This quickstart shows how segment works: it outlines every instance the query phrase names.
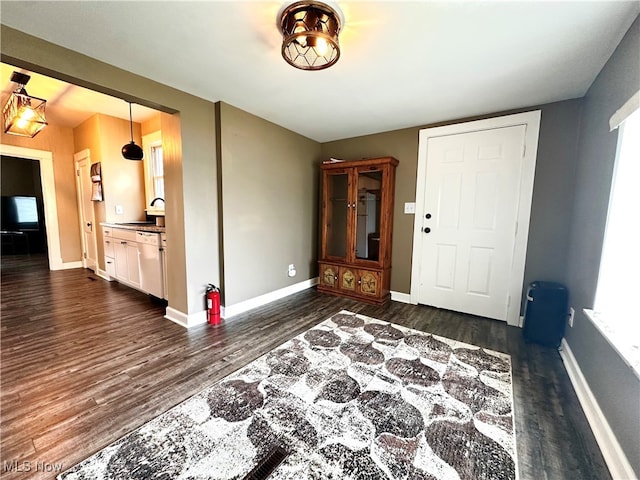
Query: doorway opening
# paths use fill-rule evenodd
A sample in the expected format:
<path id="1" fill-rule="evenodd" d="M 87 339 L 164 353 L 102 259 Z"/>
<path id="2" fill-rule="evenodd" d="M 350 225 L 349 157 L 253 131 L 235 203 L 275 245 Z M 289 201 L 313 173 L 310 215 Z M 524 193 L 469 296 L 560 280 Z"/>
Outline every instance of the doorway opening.
<path id="1" fill-rule="evenodd" d="M 74 268 L 80 265 L 72 264 L 64 264 L 62 259 L 59 232 L 55 185 L 54 178 L 52 153 L 47 151 L 31 149 L 22 147 L 0 144 L 0 154 L 4 157 L 10 157 L 28 160 L 33 160 L 39 162 L 40 178 L 40 183 L 42 191 L 42 204 L 43 222 L 46 227 L 45 232 L 46 243 L 48 254 L 49 268 L 52 270 L 57 270 L 65 268 Z"/>
<path id="2" fill-rule="evenodd" d="M 43 253 L 47 251 L 46 238 L 46 224 L 44 216 L 44 205 L 39 161 L 7 156 L 0 156 L 2 187 L 0 225 L 2 236 L 2 255 L 13 255 Z"/>

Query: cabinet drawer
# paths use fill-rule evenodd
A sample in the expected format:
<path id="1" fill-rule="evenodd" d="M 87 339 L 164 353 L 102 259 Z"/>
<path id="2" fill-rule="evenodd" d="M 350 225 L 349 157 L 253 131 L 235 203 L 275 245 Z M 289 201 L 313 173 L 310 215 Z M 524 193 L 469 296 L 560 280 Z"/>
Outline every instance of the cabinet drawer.
<path id="1" fill-rule="evenodd" d="M 111 237 L 112 235 L 112 228 L 110 227 L 103 227 L 103 237 Z"/>
<path id="2" fill-rule="evenodd" d="M 112 231 L 112 235 L 114 239 L 117 239 L 130 242 L 136 242 L 136 230 L 130 230 L 114 228 Z"/>
<path id="3" fill-rule="evenodd" d="M 114 250 L 114 241 L 117 241 L 110 237 L 105 237 L 103 241 L 104 247 L 104 256 L 107 257 L 112 257 L 112 259 L 115 255 Z"/>
<path id="4" fill-rule="evenodd" d="M 114 278 L 116 277 L 116 275 L 115 260 L 113 256 L 105 256 L 105 269 L 108 276 Z"/>

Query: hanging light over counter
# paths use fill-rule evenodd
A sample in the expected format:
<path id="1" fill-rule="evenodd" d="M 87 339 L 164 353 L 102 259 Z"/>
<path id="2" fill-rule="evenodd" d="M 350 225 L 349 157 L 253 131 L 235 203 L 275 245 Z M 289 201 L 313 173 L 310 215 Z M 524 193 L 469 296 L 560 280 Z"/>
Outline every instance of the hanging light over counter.
<path id="1" fill-rule="evenodd" d="M 10 80 L 19 86 L 11 94 L 2 111 L 3 117 L 4 132 L 10 134 L 34 138 L 47 124 L 45 114 L 46 100 L 28 95 L 27 90 L 23 87 L 27 84 L 31 77 L 24 73 L 14 71 Z"/>
<path id="2" fill-rule="evenodd" d="M 132 105 L 129 101 L 130 125 L 131 141 L 122 147 L 122 155 L 125 159 L 137 161 L 141 161 L 143 158 L 143 151 L 141 147 L 134 142 L 133 137 Z"/>
<path id="3" fill-rule="evenodd" d="M 343 23 L 339 12 L 325 3 L 313 1 L 298 1 L 284 8 L 280 16 L 279 24 L 283 39 L 281 52 L 283 57 L 290 65 L 303 70 L 319 70 L 327 68 L 336 63 L 340 56 L 340 49 L 338 41 L 338 36 Z"/>

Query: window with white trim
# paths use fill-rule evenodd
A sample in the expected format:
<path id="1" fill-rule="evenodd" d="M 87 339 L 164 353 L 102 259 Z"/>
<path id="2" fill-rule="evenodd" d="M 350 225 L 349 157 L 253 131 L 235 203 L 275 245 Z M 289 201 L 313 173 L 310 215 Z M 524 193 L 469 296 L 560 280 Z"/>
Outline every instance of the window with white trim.
<path id="1" fill-rule="evenodd" d="M 151 155 L 150 154 L 151 169 L 150 173 L 153 192 L 153 198 L 157 197 L 164 198 L 164 180 L 163 161 L 162 144 L 161 143 L 152 145 L 150 149 Z"/>
<path id="2" fill-rule="evenodd" d="M 587 311 L 588 315 L 625 360 L 640 377 L 640 325 L 637 312 L 637 299 L 640 295 L 638 276 L 640 272 L 640 246 L 638 234 L 638 211 L 640 207 L 640 109 L 636 109 L 617 126 L 619 130 L 618 143 L 603 247 L 596 294 L 593 311 Z"/>
<path id="3" fill-rule="evenodd" d="M 145 189 L 146 209 L 147 213 L 153 215 L 164 215 L 165 207 L 164 201 L 156 201 L 153 206 L 151 204 L 155 198 L 165 198 L 164 193 L 164 175 L 163 160 L 162 139 L 160 130 L 150 134 L 144 135 L 142 139 L 142 143 L 144 155 Z"/>

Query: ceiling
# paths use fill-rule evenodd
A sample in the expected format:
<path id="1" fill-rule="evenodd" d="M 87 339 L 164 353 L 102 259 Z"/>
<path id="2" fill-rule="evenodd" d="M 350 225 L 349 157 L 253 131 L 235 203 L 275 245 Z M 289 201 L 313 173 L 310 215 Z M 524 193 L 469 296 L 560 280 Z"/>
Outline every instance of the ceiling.
<path id="1" fill-rule="evenodd" d="M 340 37 L 341 57 L 337 64 L 326 70 L 314 72 L 293 69 L 280 56 L 281 38 L 275 20 L 285 1 L 239 1 L 155 2 L 151 1 L 49 2 L 18 1 L 2 2 L 2 23 L 33 35 L 214 102 L 220 100 L 321 142 L 541 104 L 583 96 L 639 12 L 640 1 L 412 1 L 338 1 L 346 21 Z M 38 87 L 34 78 L 27 88 L 31 95 L 49 98 L 48 109 L 52 115 L 57 102 L 72 111 L 98 110 L 98 100 L 89 100 L 66 85 L 57 91 Z M 115 110 L 125 119 L 129 115 L 126 102 L 111 99 Z M 3 90 L 7 81 L 3 72 Z"/>
<path id="2" fill-rule="evenodd" d="M 120 99 L 32 72 L 22 68 L 18 68 L 4 63 L 0 63 L 0 85 L 2 89 L 1 97 L 3 103 L 10 93 L 16 89 L 17 85 L 11 82 L 10 78 L 14 71 L 24 72 L 32 76 L 25 87 L 29 95 L 47 100 L 46 115 L 48 123 L 71 128 L 75 127 L 97 112 L 124 119 L 129 121 L 129 112 L 128 103 Z M 145 121 L 158 113 L 157 111 L 140 105 L 132 105 L 132 117 L 134 121 L 139 122 Z"/>

